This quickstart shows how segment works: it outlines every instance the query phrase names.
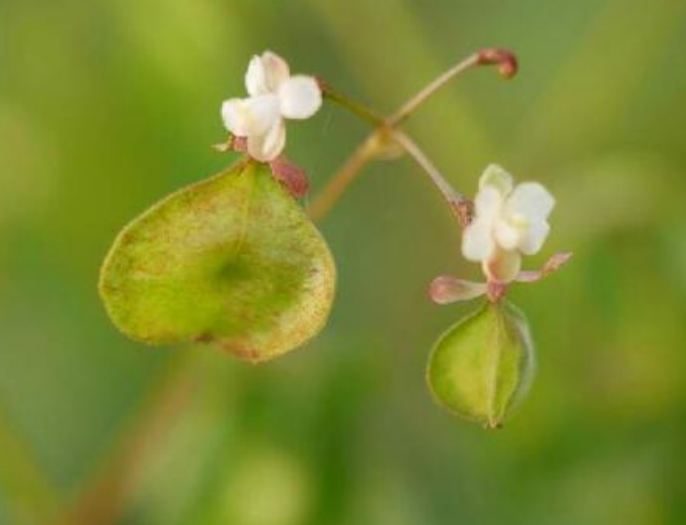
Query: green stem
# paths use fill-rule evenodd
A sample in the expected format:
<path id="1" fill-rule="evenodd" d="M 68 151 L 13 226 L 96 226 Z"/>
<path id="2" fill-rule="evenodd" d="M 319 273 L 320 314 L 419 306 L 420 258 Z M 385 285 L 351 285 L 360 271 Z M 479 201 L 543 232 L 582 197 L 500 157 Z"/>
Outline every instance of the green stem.
<path id="1" fill-rule="evenodd" d="M 384 118 L 363 104 L 352 100 L 341 93 L 337 91 L 320 79 L 318 81 L 324 97 L 325 98 L 341 106 L 367 122 L 375 126 L 384 125 Z"/>
<path id="2" fill-rule="evenodd" d="M 470 203 L 463 195 L 455 190 L 413 140 L 405 133 L 397 129 L 398 124 L 418 107 L 433 93 L 458 74 L 468 68 L 479 64 L 480 54 L 475 54 L 448 71 L 429 85 L 414 97 L 391 119 L 381 117 L 368 107 L 351 99 L 336 91 L 319 79 L 320 86 L 325 97 L 374 126 L 374 131 L 351 155 L 331 179 L 309 207 L 308 212 L 311 218 L 316 221 L 322 219 L 336 204 L 350 185 L 358 176 L 363 168 L 374 159 L 383 157 L 383 153 L 389 149 L 389 145 L 395 143 L 408 153 L 425 172 L 443 195 L 464 225 L 465 209 Z"/>

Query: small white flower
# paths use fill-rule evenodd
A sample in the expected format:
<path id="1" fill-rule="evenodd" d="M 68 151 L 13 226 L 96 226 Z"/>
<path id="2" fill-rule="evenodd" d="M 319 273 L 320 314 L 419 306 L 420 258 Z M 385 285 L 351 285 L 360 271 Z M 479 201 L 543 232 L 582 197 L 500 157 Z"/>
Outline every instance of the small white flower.
<path id="1" fill-rule="evenodd" d="M 491 165 L 486 168 L 479 182 L 479 190 L 474 202 L 475 210 L 474 220 L 464 229 L 462 248 L 463 255 L 469 260 L 482 263 L 483 269 L 489 281 L 510 282 L 518 276 L 521 266 L 521 255 L 532 255 L 540 250 L 550 230 L 547 220 L 555 204 L 554 198 L 541 184 L 534 182 L 525 182 L 514 187 L 512 176 L 497 165 Z"/>
<path id="2" fill-rule="evenodd" d="M 254 56 L 251 60 L 245 78 L 247 91 L 250 96 L 244 99 L 234 98 L 224 102 L 221 109 L 222 116 L 225 127 L 236 136 L 247 138 L 247 150 L 251 157 L 263 162 L 274 160 L 283 150 L 286 140 L 285 119 L 305 119 L 314 115 L 322 104 L 322 92 L 314 77 L 299 75 L 291 76 L 288 64 L 281 57 L 267 50 L 260 56 Z"/>

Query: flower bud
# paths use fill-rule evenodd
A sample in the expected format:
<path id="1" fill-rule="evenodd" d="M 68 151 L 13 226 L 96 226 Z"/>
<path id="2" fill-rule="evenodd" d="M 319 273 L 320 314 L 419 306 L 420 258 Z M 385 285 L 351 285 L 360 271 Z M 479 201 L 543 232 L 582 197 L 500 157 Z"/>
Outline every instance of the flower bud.
<path id="1" fill-rule="evenodd" d="M 508 302 L 501 301 L 497 303 L 486 302 L 478 311 L 455 324 L 439 339 L 430 356 L 427 372 L 428 384 L 437 402 L 459 416 L 480 422 L 488 428 L 499 428 L 503 419 L 512 413 L 527 393 L 535 372 L 535 355 L 527 322 L 521 312 Z"/>

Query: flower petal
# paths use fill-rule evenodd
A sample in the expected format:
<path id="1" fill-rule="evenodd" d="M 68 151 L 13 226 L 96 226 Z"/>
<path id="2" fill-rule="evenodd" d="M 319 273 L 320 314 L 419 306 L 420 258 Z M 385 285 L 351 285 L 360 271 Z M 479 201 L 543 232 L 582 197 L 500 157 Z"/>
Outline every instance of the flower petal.
<path id="1" fill-rule="evenodd" d="M 494 229 L 494 233 L 496 241 L 500 248 L 507 250 L 512 250 L 519 247 L 523 238 L 528 231 L 528 227 L 524 227 L 519 225 L 515 222 L 504 220 L 497 220 Z"/>
<path id="2" fill-rule="evenodd" d="M 279 89 L 279 97 L 281 114 L 285 117 L 293 119 L 305 119 L 314 115 L 322 105 L 322 95 L 320 87 L 314 78 L 309 76 L 300 75 L 292 77 L 282 84 Z"/>
<path id="3" fill-rule="evenodd" d="M 474 200 L 474 214 L 477 219 L 486 219 L 492 223 L 500 216 L 504 202 L 504 200 L 500 192 L 496 189 L 490 186 L 485 186 L 484 188 L 480 189 Z"/>
<path id="4" fill-rule="evenodd" d="M 499 191 L 502 196 L 505 197 L 511 193 L 513 188 L 513 178 L 510 174 L 497 164 L 490 164 L 484 171 L 479 182 L 479 189 L 481 190 L 487 187 L 492 187 Z"/>
<path id="5" fill-rule="evenodd" d="M 268 89 L 272 92 L 276 92 L 290 77 L 290 69 L 287 62 L 278 55 L 270 51 L 265 51 L 262 56 L 262 59 L 265 71 Z"/>
<path id="6" fill-rule="evenodd" d="M 492 232 L 492 222 L 486 219 L 476 218 L 463 230 L 462 243 L 462 253 L 465 258 L 473 262 L 481 262 L 491 257 L 496 247 Z"/>
<path id="7" fill-rule="evenodd" d="M 465 301 L 470 300 L 485 294 L 487 290 L 487 283 L 480 283 L 464 280 L 449 276 L 439 276 L 434 279 L 430 285 L 429 294 L 432 300 L 438 304 L 447 304 L 459 301 Z"/>
<path id="8" fill-rule="evenodd" d="M 498 190 L 490 186 L 485 186 L 478 193 L 475 199 L 474 219 L 464 230 L 462 242 L 462 252 L 465 258 L 474 262 L 480 262 L 491 257 L 495 249 L 494 228 L 503 204 L 503 198 Z"/>
<path id="9" fill-rule="evenodd" d="M 285 146 L 286 136 L 285 124 L 281 118 L 265 133 L 260 135 L 253 135 L 248 137 L 248 152 L 251 157 L 261 162 L 268 162 L 273 160 L 279 156 Z"/>
<path id="10" fill-rule="evenodd" d="M 536 222 L 545 221 L 550 214 L 555 204 L 555 199 L 545 187 L 537 182 L 525 182 L 517 186 L 510 196 L 507 202 L 505 211 L 506 215 L 521 215 L 531 222 Z"/>
<path id="11" fill-rule="evenodd" d="M 522 237 L 518 244 L 518 248 L 524 255 L 532 255 L 537 253 L 541 248 L 547 237 L 550 230 L 550 226 L 546 220 L 531 223 Z"/>
<path id="12" fill-rule="evenodd" d="M 493 257 L 483 262 L 482 267 L 484 272 L 490 281 L 509 283 L 517 277 L 521 268 L 521 255 L 515 250 L 508 251 L 504 250 L 497 250 Z"/>
<path id="13" fill-rule="evenodd" d="M 270 129 L 279 118 L 278 99 L 273 95 L 265 95 L 261 96 L 244 99 L 231 99 L 224 102 L 222 106 L 221 112 L 225 127 L 236 136 L 245 137 L 264 134 Z"/>
<path id="14" fill-rule="evenodd" d="M 257 96 L 276 92 L 281 85 L 290 78 L 290 72 L 288 64 L 279 56 L 270 51 L 266 51 L 260 56 L 255 56 L 251 59 L 245 79 L 246 89 L 251 96 Z"/>
<path id="15" fill-rule="evenodd" d="M 267 80 L 264 65 L 261 57 L 256 55 L 250 61 L 245 77 L 245 83 L 248 94 L 253 97 L 263 95 L 268 93 Z"/>
<path id="16" fill-rule="evenodd" d="M 520 271 L 516 280 L 519 282 L 529 283 L 538 281 L 547 276 L 557 271 L 570 260 L 573 254 L 570 252 L 564 252 L 553 255 L 540 270 L 528 271 Z"/>

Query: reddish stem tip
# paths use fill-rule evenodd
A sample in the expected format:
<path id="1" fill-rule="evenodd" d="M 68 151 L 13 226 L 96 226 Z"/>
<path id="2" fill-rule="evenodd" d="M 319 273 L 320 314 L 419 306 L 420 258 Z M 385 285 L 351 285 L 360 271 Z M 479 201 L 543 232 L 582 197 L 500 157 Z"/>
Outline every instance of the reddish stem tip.
<path id="1" fill-rule="evenodd" d="M 471 223 L 474 213 L 474 205 L 472 201 L 460 197 L 449 201 L 458 219 L 461 228 L 464 229 Z"/>
<path id="2" fill-rule="evenodd" d="M 497 303 L 504 297 L 506 293 L 508 288 L 508 284 L 498 281 L 489 281 L 487 284 L 487 288 L 486 295 L 489 301 L 493 303 Z"/>
<path id="3" fill-rule="evenodd" d="M 507 79 L 511 78 L 518 72 L 518 62 L 515 54 L 505 49 L 493 48 L 486 49 L 483 49 L 478 52 L 478 65 L 496 65 L 500 75 Z"/>
<path id="4" fill-rule="evenodd" d="M 325 80 L 320 76 L 315 74 L 314 78 L 319 88 L 323 94 L 327 94 L 329 91 L 329 87 Z"/>

